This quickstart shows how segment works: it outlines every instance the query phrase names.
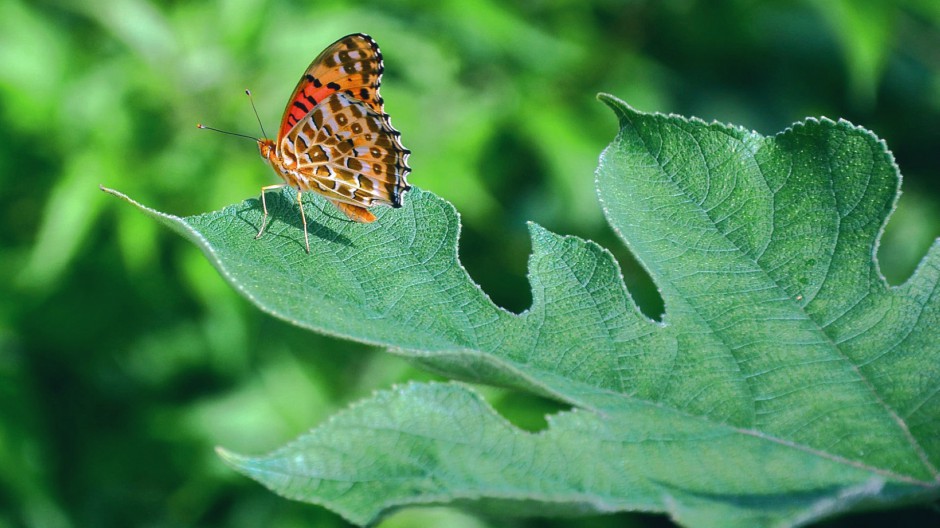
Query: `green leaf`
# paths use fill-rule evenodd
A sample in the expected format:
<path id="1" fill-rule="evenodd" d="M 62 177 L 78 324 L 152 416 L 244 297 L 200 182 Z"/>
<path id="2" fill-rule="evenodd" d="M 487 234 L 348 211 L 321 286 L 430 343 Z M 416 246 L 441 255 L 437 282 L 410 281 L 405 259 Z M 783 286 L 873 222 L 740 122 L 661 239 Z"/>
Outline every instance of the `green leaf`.
<path id="1" fill-rule="evenodd" d="M 618 265 L 608 251 L 595 244 L 530 225 L 533 252 L 528 265 L 534 304 L 518 316 L 496 307 L 471 280 L 456 258 L 459 219 L 450 204 L 421 189 L 410 192 L 405 208 L 380 210 L 375 224 L 353 224 L 309 192 L 312 255 L 304 253 L 303 234 L 293 191 L 268 195 L 272 224 L 261 240 L 253 240 L 261 218 L 258 199 L 199 216 L 179 218 L 140 207 L 196 243 L 230 283 L 263 310 L 309 329 L 381 345 L 445 376 L 530 391 L 571 405 L 574 409 L 549 417 L 547 430 L 532 434 L 507 423 L 470 387 L 458 382 L 411 384 L 380 393 L 344 411 L 292 443 L 260 458 L 219 452 L 235 468 L 286 497 L 325 505 L 359 525 L 373 522 L 390 509 L 414 504 L 455 503 L 539 515 L 637 510 L 666 513 L 687 526 L 793 526 L 857 508 L 936 499 L 940 494 L 940 300 L 940 244 L 935 243 L 911 279 L 900 287 L 887 286 L 874 261 L 877 240 L 898 195 L 900 177 L 889 151 L 872 133 L 843 121 L 807 120 L 774 137 L 686 118 L 639 113 L 610 96 L 601 96 L 620 118 L 620 132 L 602 156 L 596 183 L 607 219 L 660 287 L 666 308 L 662 324 L 643 317 L 626 291 Z"/>

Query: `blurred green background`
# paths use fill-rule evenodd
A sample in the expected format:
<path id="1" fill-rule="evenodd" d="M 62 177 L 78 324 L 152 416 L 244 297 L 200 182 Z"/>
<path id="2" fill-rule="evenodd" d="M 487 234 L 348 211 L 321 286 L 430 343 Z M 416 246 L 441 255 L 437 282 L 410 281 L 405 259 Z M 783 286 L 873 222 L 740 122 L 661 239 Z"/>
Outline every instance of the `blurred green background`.
<path id="1" fill-rule="evenodd" d="M 614 116 L 594 98 L 598 91 L 613 93 L 641 110 L 677 113 L 737 124 L 770 135 L 806 116 L 843 117 L 873 130 L 890 144 L 904 176 L 904 194 L 879 250 L 882 268 L 892 283 L 904 281 L 940 229 L 940 3 L 935 0 L 618 1 L 608 0 L 287 2 L 99 0 L 86 2 L 3 0 L 0 4 L 0 272 L 0 527 L 347 526 L 341 518 L 319 507 L 282 500 L 225 467 L 212 451 L 217 444 L 242 453 L 266 453 L 356 400 L 403 380 L 432 378 L 380 350 L 307 333 L 260 313 L 229 288 L 194 247 L 123 203 L 98 191 L 98 184 L 114 187 L 159 210 L 186 216 L 257 196 L 275 178 L 250 142 L 197 130 L 196 122 L 250 134 L 259 133 L 243 90 L 250 87 L 267 130 L 275 130 L 287 96 L 307 64 L 325 46 L 348 32 L 368 32 L 381 44 L 387 65 L 382 95 L 406 146 L 413 151 L 411 182 L 453 202 L 463 217 L 460 253 L 470 273 L 500 305 L 521 312 L 531 300 L 524 271 L 529 248 L 525 221 L 598 241 L 616 253 L 630 289 L 648 315 L 658 318 L 663 306 L 648 278 L 605 225 L 592 186 L 597 156 L 617 131 Z M 576 520 L 496 519 L 436 508 L 400 512 L 383 521 L 382 527 L 425 526 L 670 526 L 664 515 L 617 515 Z M 508 391 L 484 389 L 499 410 L 523 428 L 539 429 L 553 404 Z M 940 516 L 926 507 L 832 521 L 829 525 L 940 525 Z"/>

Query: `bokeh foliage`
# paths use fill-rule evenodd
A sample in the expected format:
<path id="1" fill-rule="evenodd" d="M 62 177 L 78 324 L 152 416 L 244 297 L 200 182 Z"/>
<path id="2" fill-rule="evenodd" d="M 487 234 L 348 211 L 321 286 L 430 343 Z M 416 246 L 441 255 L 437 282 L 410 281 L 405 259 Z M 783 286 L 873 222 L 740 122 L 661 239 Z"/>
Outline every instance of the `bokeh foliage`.
<path id="1" fill-rule="evenodd" d="M 524 275 L 529 246 L 525 221 L 597 241 L 614 251 L 624 268 L 626 282 L 645 311 L 655 317 L 662 305 L 652 285 L 605 225 L 594 195 L 593 174 L 598 154 L 615 133 L 615 122 L 594 97 L 599 90 L 616 94 L 638 108 L 733 122 L 771 135 L 806 115 L 842 117 L 873 130 L 890 145 L 904 174 L 903 195 L 878 252 L 883 270 L 893 284 L 905 279 L 940 229 L 940 164 L 940 4 L 932 0 L 614 1 L 485 1 L 253 2 L 39 1 L 7 0 L 0 4 L 0 197 L 0 392 L 0 526 L 345 526 L 326 510 L 282 501 L 226 469 L 211 450 L 218 443 L 243 453 L 264 452 L 304 431 L 350 402 L 398 381 L 431 377 L 378 350 L 306 333 L 257 312 L 228 288 L 194 248 L 138 213 L 100 194 L 98 183 L 116 187 L 162 210 L 189 215 L 250 198 L 273 179 L 251 143 L 196 130 L 196 121 L 253 135 L 258 129 L 242 91 L 250 86 L 267 130 L 274 129 L 295 79 L 320 49 L 345 33 L 368 32 L 381 44 L 387 63 L 382 94 L 412 156 L 413 182 L 451 201 L 464 217 L 460 253 L 471 274 L 499 304 L 518 312 L 532 302 Z M 486 394 L 506 417 L 528 428 L 539 428 L 553 404 L 494 389 Z M 401 513 L 384 526 L 498 526 L 502 523 L 437 509 Z M 575 521 L 525 520 L 519 525 L 668 526 L 662 517 L 619 516 Z M 921 522 L 935 513 L 916 510 L 855 518 L 852 522 Z"/>

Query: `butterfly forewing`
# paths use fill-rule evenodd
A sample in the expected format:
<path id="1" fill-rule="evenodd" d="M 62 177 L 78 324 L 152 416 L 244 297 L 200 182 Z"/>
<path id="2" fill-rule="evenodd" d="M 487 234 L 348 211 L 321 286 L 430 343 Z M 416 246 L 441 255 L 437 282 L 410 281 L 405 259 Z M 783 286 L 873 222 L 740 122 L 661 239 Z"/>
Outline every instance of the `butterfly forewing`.
<path id="1" fill-rule="evenodd" d="M 379 115 L 384 115 L 383 102 L 378 92 L 384 67 L 381 53 L 378 46 L 372 38 L 363 34 L 352 34 L 338 40 L 328 47 L 316 57 L 303 75 L 287 103 L 278 134 L 278 141 L 311 110 L 331 94 L 341 92 L 360 101 Z"/>
<path id="2" fill-rule="evenodd" d="M 369 207 L 376 204 L 401 206 L 403 192 L 410 188 L 405 179 L 409 169 L 407 162 L 409 151 L 401 145 L 398 132 L 394 130 L 384 116 L 375 112 L 369 106 L 339 91 L 325 98 L 284 136 L 279 145 L 280 154 L 293 167 L 300 187 L 317 191 L 332 200 L 353 205 Z"/>

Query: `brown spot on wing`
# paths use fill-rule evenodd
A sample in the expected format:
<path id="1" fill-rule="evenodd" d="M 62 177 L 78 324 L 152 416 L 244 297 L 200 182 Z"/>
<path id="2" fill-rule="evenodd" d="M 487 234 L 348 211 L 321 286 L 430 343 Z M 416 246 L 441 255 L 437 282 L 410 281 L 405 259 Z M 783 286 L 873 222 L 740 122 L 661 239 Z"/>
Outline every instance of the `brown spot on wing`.
<path id="1" fill-rule="evenodd" d="M 376 204 L 401 207 L 403 194 L 410 188 L 406 178 L 410 170 L 406 162 L 410 152 L 402 146 L 397 132 L 390 125 L 386 116 L 375 113 L 367 105 L 339 91 L 321 102 L 316 109 L 290 130 L 279 146 L 282 156 L 293 155 L 299 160 L 292 168 L 301 189 L 315 191 L 331 200 L 366 209 Z"/>

